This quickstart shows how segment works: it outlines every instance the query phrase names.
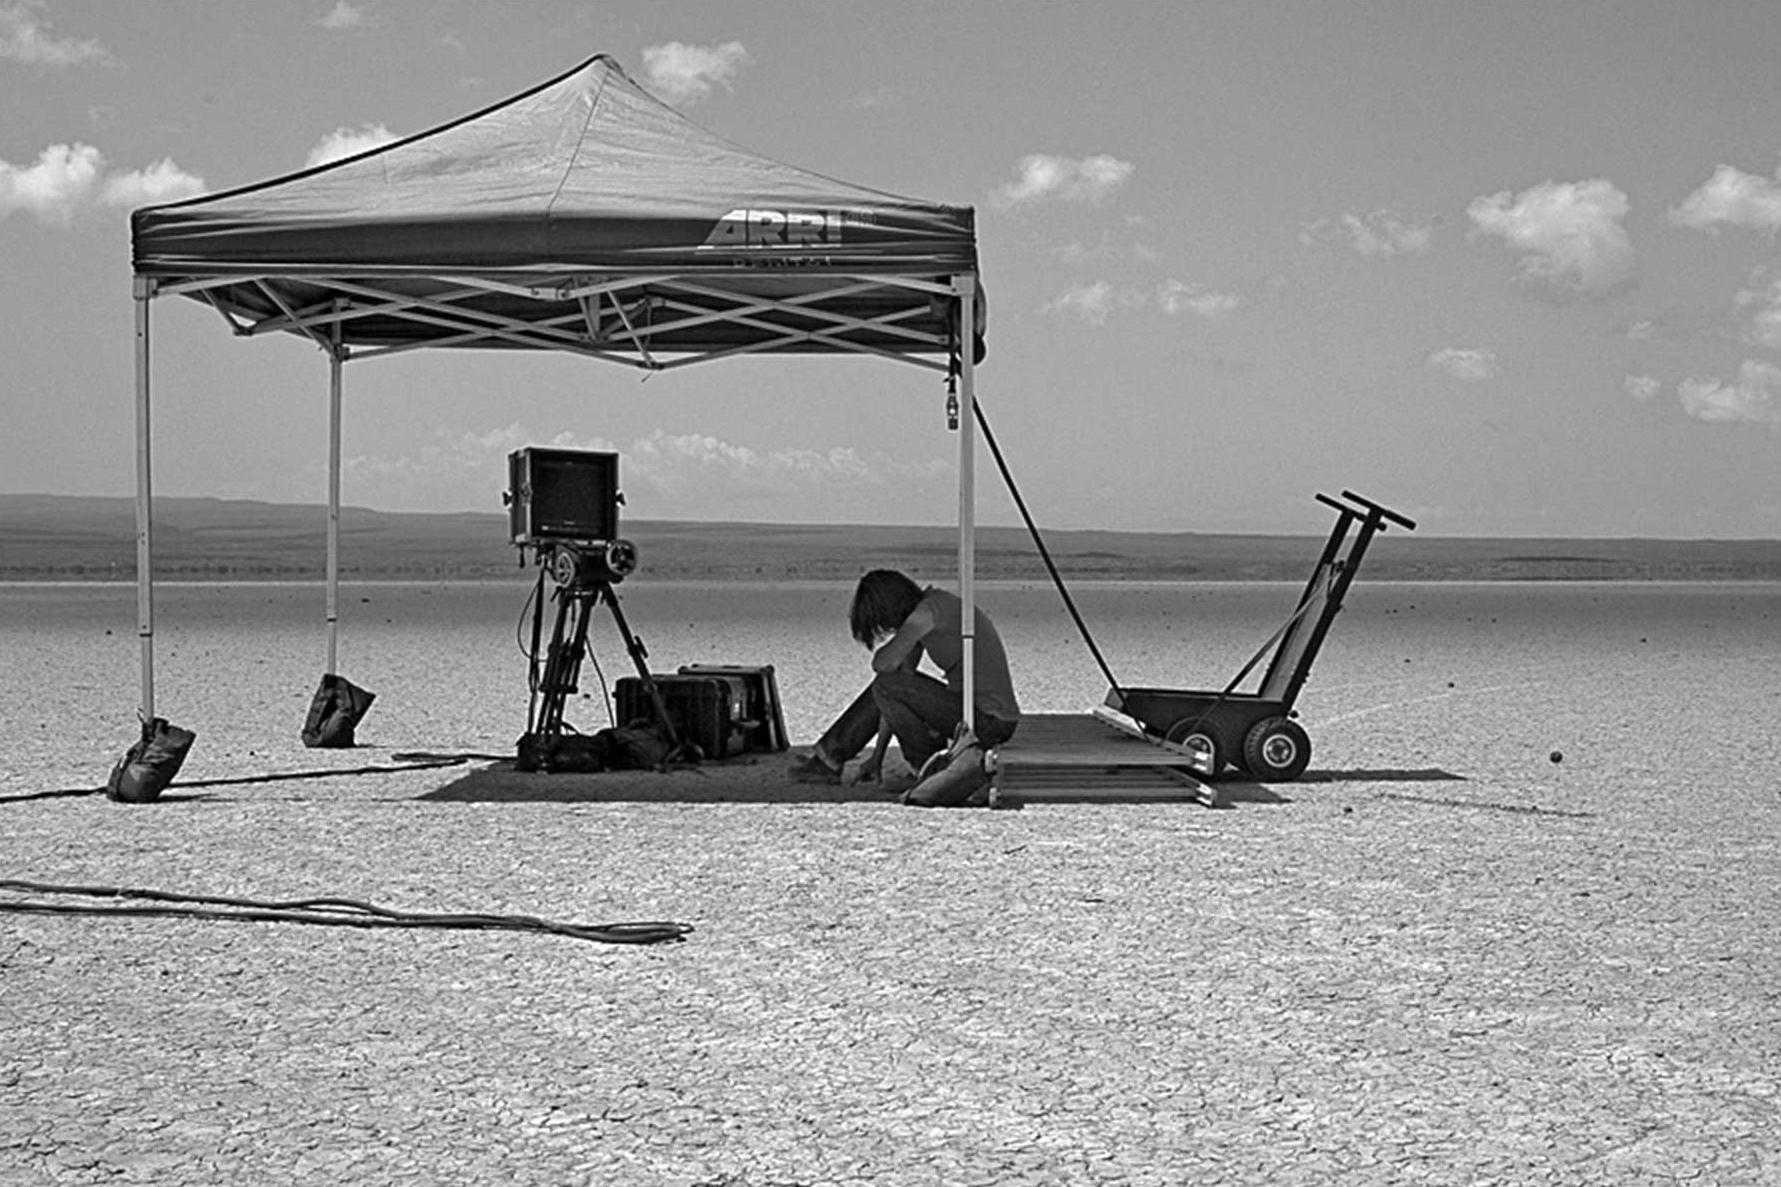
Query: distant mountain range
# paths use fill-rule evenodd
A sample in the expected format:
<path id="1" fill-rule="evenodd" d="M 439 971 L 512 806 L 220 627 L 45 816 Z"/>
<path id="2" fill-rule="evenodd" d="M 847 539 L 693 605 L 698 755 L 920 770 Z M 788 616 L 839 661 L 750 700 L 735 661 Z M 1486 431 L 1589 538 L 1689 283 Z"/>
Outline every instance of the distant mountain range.
<path id="1" fill-rule="evenodd" d="M 1376 538 L 1362 565 L 1367 580 L 1781 580 L 1781 540 L 1438 538 L 1392 529 Z M 793 525 L 635 520 L 623 525 L 640 552 L 639 579 L 740 581 L 847 580 L 874 566 L 899 567 L 925 579 L 943 579 L 956 570 L 957 532 L 952 526 Z M 202 498 L 156 498 L 153 546 L 158 580 L 317 580 L 325 574 L 325 508 Z M 1060 530 L 1043 532 L 1053 560 L 1067 580 L 1304 580 L 1318 557 L 1324 537 Z M 504 515 L 493 513 L 398 513 L 342 508 L 339 571 L 352 580 L 446 580 L 511 578 L 519 562 Z M 0 580 L 135 580 L 136 506 L 130 498 L 0 494 Z M 977 574 L 987 580 L 1047 578 L 1044 563 L 1025 529 L 988 526 L 977 530 Z"/>

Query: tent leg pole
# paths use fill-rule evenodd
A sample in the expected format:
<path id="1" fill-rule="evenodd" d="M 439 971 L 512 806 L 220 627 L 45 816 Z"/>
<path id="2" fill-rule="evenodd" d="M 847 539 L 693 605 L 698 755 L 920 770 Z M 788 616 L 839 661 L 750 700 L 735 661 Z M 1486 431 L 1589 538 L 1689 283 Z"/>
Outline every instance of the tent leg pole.
<path id="1" fill-rule="evenodd" d="M 965 274 L 956 278 L 960 307 L 960 380 L 961 394 L 959 482 L 959 575 L 963 648 L 962 679 L 962 700 L 963 722 L 967 729 L 975 728 L 976 661 L 975 648 L 975 576 L 974 571 L 975 537 L 975 415 L 974 380 L 975 274 Z"/>
<path id="2" fill-rule="evenodd" d="M 137 574 L 138 631 L 140 643 L 141 684 L 139 714 L 145 724 L 155 717 L 153 632 L 151 426 L 150 403 L 150 302 L 154 293 L 154 281 L 140 276 L 134 280 L 135 318 L 136 454 Z"/>
<path id="3" fill-rule="evenodd" d="M 326 674 L 335 675 L 338 669 L 338 581 L 342 421 L 343 351 L 338 342 L 340 324 L 336 321 L 334 344 L 330 352 L 329 451 L 328 489 L 327 498 L 325 610 L 327 641 Z"/>

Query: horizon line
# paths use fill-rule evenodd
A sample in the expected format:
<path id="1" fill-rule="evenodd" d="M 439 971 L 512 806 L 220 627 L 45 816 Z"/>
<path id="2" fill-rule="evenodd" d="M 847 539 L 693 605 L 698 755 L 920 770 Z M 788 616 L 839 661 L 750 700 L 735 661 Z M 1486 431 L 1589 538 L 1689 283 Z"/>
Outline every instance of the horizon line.
<path id="1" fill-rule="evenodd" d="M 1423 539 L 1486 541 L 1599 541 L 1734 544 L 1781 544 L 1781 536 L 1722 536 L 1589 533 L 1539 534 L 1529 532 L 1469 533 L 1445 533 L 1418 525 L 1416 535 Z M 930 523 L 898 522 L 761 520 L 710 518 L 690 519 L 644 516 L 629 520 L 634 523 L 781 529 L 831 529 L 852 528 L 957 532 L 959 525 L 953 521 Z M 1326 529 L 1276 530 L 1225 528 L 1112 527 L 1039 526 L 1042 532 L 1116 534 L 1138 536 L 1210 536 L 1283 539 L 1326 536 Z M 326 511 L 325 501 L 293 502 L 241 496 L 158 494 L 152 498 L 155 503 L 175 501 Z M 343 502 L 341 510 L 389 516 L 507 518 L 505 510 L 396 510 Z M 137 498 L 132 494 L 67 494 L 54 491 L 0 491 L 0 499 L 38 499 L 121 503 L 134 507 Z M 977 520 L 975 530 L 1017 531 L 1030 534 L 1026 524 Z"/>

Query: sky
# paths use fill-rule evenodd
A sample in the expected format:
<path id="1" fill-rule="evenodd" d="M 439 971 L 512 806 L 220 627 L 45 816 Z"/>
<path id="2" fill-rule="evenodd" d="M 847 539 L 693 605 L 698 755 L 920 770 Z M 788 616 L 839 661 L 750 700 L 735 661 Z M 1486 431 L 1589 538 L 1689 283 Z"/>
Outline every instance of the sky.
<path id="1" fill-rule="evenodd" d="M 1315 493 L 1352 489 L 1417 519 L 1423 533 L 1464 536 L 1781 538 L 1781 3 L 1388 0 L 1043 2 L 592 3 L 587 0 L 0 0 L 0 492 L 130 496 L 135 490 L 134 362 L 129 210 L 274 177 L 458 119 L 603 53 L 696 123 L 761 154 L 864 186 L 975 209 L 989 329 L 977 396 L 1041 527 L 1317 534 L 1330 522 Z M 738 359 L 656 374 L 574 357 L 424 351 L 345 367 L 343 501 L 393 511 L 500 511 L 507 453 L 530 444 L 618 450 L 629 519 L 946 524 L 958 515 L 957 450 L 937 375 L 877 358 Z M 152 302 L 155 493 L 320 504 L 326 499 L 328 361 L 302 339 L 240 340 L 196 301 Z M 1020 522 L 986 453 L 977 461 L 979 522 Z"/>

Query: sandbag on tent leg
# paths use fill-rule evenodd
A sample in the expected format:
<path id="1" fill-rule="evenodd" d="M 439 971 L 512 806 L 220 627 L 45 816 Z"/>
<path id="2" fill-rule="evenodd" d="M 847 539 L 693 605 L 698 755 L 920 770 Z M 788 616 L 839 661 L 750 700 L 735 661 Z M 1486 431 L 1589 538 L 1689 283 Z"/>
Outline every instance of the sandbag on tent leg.
<path id="1" fill-rule="evenodd" d="M 354 746 L 356 726 L 368 712 L 375 698 L 374 694 L 333 673 L 326 673 L 322 677 L 309 709 L 301 734 L 304 745 L 311 748 L 349 748 Z"/>
<path id="2" fill-rule="evenodd" d="M 164 718 L 156 717 L 144 722 L 140 739 L 133 744 L 113 768 L 106 786 L 107 797 L 115 801 L 134 803 L 152 803 L 173 780 L 195 740 L 195 732 L 168 723 Z"/>

